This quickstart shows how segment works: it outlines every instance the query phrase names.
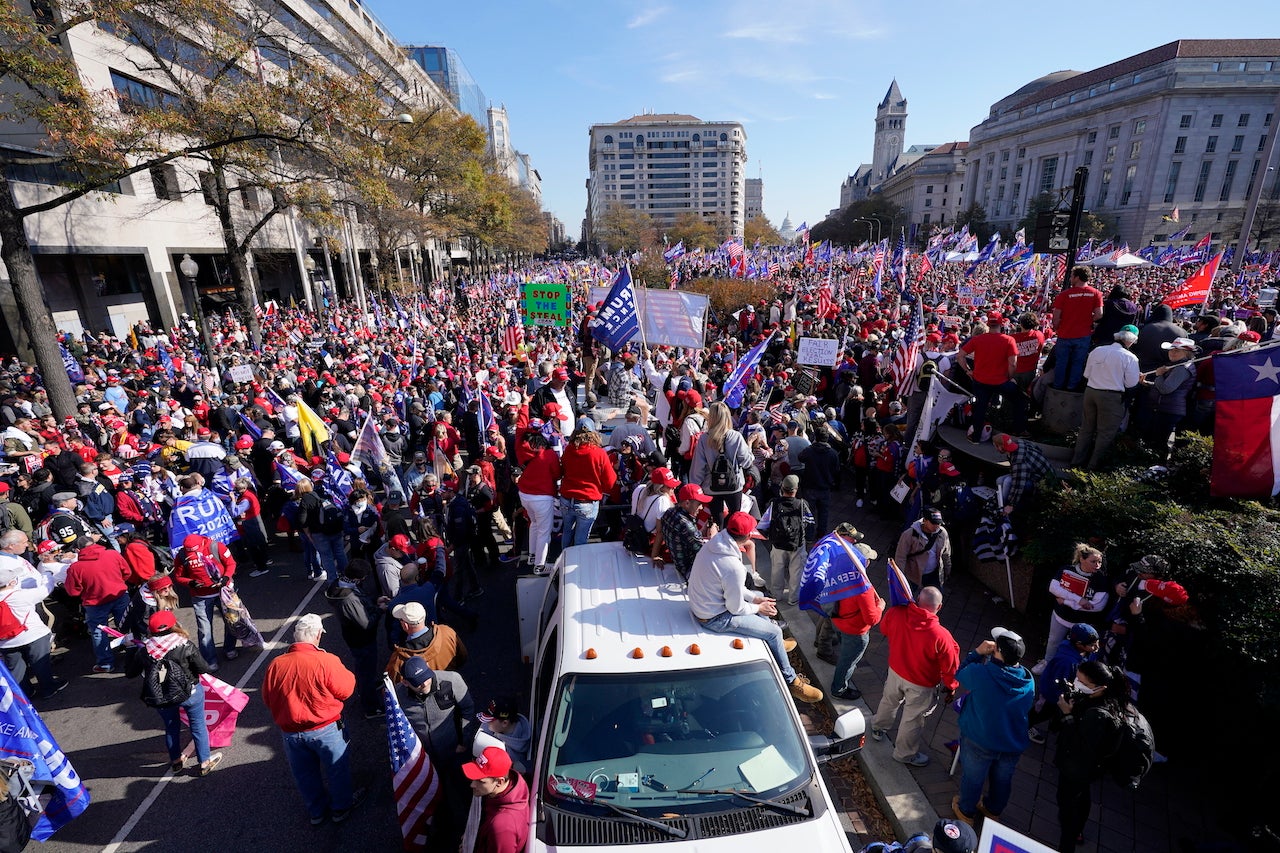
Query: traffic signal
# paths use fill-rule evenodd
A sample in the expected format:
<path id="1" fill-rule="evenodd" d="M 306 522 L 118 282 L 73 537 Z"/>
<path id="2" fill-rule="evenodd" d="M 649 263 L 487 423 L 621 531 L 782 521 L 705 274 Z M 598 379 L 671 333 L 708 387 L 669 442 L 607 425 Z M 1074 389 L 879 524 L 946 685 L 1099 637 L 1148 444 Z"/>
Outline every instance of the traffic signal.
<path id="1" fill-rule="evenodd" d="M 1042 211 L 1037 216 L 1035 232 L 1033 242 L 1036 251 L 1045 254 L 1062 254 L 1068 250 L 1071 236 L 1071 214 L 1067 211 L 1058 211 Z"/>

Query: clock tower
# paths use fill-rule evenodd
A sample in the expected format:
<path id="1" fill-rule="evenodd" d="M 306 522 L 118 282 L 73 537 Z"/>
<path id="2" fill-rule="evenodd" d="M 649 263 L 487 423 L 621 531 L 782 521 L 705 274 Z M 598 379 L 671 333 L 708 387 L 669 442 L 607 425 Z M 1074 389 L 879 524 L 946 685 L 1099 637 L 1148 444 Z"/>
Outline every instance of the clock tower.
<path id="1" fill-rule="evenodd" d="M 872 187 L 881 183 L 889 176 L 888 171 L 901 154 L 904 148 L 903 144 L 907 114 L 907 102 L 894 78 L 884 98 L 877 107 L 872 169 L 870 180 Z"/>

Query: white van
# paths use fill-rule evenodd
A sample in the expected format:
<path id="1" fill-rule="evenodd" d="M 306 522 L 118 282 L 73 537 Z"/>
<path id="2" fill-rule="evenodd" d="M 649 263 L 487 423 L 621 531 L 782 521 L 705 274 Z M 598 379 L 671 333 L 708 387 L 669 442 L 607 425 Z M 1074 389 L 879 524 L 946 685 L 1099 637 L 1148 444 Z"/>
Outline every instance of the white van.
<path id="1" fill-rule="evenodd" d="M 847 712 L 836 723 L 836 739 L 806 736 L 786 684 L 763 641 L 704 632 L 692 616 L 679 576 L 629 552 L 616 542 L 568 548 L 548 578 L 538 613 L 523 614 L 536 624 L 531 716 L 534 726 L 530 851 L 574 850 L 601 851 L 657 843 L 675 850 L 719 851 L 766 850 L 814 853 L 852 849 L 817 767 L 820 761 L 861 748 L 865 723 L 859 710 Z"/>

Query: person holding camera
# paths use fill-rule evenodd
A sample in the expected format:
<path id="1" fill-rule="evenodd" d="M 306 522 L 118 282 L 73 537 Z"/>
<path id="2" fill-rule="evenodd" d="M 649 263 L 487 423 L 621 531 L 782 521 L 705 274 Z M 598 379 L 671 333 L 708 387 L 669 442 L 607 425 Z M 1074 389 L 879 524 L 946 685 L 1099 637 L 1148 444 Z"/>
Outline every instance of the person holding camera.
<path id="1" fill-rule="evenodd" d="M 1057 702 L 1062 693 L 1070 689 L 1072 680 L 1081 664 L 1098 658 L 1100 640 L 1098 632 L 1092 625 L 1082 622 L 1073 625 L 1053 656 L 1047 664 L 1037 684 L 1037 705 L 1030 715 L 1028 735 L 1032 741 L 1038 744 L 1045 744 L 1046 737 L 1038 727 L 1042 722 L 1055 720 L 1059 713 Z"/>
<path id="2" fill-rule="evenodd" d="M 1062 693 L 1056 703 L 1063 714 L 1054 763 L 1059 772 L 1057 788 L 1058 820 L 1060 828 L 1059 853 L 1074 853 L 1077 845 L 1083 842 L 1083 832 L 1091 807 L 1091 785 L 1103 773 L 1105 761 L 1118 750 L 1123 736 L 1121 719 L 1129 703 L 1129 684 L 1122 670 L 1094 660 L 1080 664 L 1069 690 Z"/>

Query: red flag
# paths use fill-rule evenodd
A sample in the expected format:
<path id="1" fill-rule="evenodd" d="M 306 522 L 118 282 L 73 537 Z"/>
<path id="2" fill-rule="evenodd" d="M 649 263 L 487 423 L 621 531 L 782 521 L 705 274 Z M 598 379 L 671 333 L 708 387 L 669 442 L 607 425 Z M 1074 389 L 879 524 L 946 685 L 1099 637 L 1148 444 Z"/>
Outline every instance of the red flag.
<path id="1" fill-rule="evenodd" d="M 916 281 L 918 282 L 922 281 L 925 275 L 933 269 L 933 266 L 927 254 L 921 256 L 921 258 Z"/>
<path id="2" fill-rule="evenodd" d="M 1192 247 L 1195 252 L 1209 247 L 1211 242 L 1212 232 L 1208 232 Z"/>
<path id="3" fill-rule="evenodd" d="M 1172 308 L 1205 303 L 1207 301 L 1223 255 L 1221 252 L 1216 255 L 1204 266 L 1171 292 L 1162 300 L 1164 304 Z"/>
<path id="4" fill-rule="evenodd" d="M 1261 499 L 1280 493 L 1280 363 L 1280 357 L 1270 348 L 1243 353 L 1218 353 L 1213 356 L 1215 395 L 1214 443 L 1210 487 L 1211 495 Z"/>

